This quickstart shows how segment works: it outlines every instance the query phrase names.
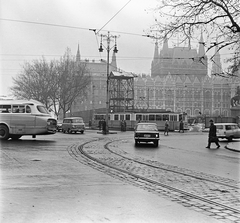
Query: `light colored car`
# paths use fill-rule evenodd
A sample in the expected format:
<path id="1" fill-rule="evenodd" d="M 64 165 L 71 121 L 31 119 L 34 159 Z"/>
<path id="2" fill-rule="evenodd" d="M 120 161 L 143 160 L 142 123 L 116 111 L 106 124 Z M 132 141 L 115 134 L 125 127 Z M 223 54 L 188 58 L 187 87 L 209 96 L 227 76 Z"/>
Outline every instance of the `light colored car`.
<path id="1" fill-rule="evenodd" d="M 81 132 L 83 134 L 85 130 L 85 124 L 82 118 L 80 117 L 67 117 L 69 118 L 65 118 L 63 119 L 62 128 L 62 132 L 64 133 L 68 132 L 66 133 L 74 133 Z"/>
<path id="2" fill-rule="evenodd" d="M 153 142 L 156 147 L 158 147 L 159 141 L 160 140 L 158 128 L 156 123 L 138 123 L 136 127 L 135 126 L 134 137 L 135 141 L 135 145 L 137 145 L 141 142 L 146 142 L 144 143 Z"/>
<path id="3" fill-rule="evenodd" d="M 240 138 L 240 130 L 239 126 L 235 123 L 215 123 L 215 125 L 217 129 L 217 137 L 220 138 L 225 138 L 229 140 L 227 141 L 232 141 L 232 139 Z"/>

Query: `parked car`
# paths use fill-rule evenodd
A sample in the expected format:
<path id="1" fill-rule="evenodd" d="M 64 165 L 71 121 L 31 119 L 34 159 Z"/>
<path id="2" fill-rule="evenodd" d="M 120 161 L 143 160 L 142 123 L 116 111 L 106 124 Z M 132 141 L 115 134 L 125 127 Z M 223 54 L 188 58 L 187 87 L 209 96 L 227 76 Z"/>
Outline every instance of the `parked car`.
<path id="1" fill-rule="evenodd" d="M 225 138 L 229 140 L 227 141 L 232 141 L 232 139 L 240 138 L 240 130 L 239 126 L 235 123 L 215 123 L 215 125 L 217 129 L 217 137 L 220 138 Z"/>
<path id="2" fill-rule="evenodd" d="M 67 117 L 69 118 L 65 118 L 63 119 L 62 128 L 62 132 L 64 133 L 68 132 L 66 133 L 71 133 L 75 132 L 73 133 L 81 132 L 83 134 L 85 130 L 85 124 L 82 118 L 80 117 Z"/>
<path id="3" fill-rule="evenodd" d="M 62 122 L 59 122 L 58 120 L 57 125 L 57 130 L 58 132 L 62 131 Z"/>
<path id="4" fill-rule="evenodd" d="M 153 142 L 156 147 L 158 147 L 160 138 L 159 136 L 159 132 L 156 123 L 138 123 L 136 127 L 135 126 L 134 137 L 135 141 L 135 145 L 137 145 L 141 142 L 147 143 L 149 142 Z"/>

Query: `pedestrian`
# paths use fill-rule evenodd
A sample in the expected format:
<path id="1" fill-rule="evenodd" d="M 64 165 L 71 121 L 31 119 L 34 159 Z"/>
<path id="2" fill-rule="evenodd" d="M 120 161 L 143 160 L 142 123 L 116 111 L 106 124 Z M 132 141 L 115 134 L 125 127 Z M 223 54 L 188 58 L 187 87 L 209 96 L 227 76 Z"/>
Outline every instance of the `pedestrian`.
<path id="1" fill-rule="evenodd" d="M 169 129 L 169 123 L 167 119 L 165 122 L 165 124 L 164 135 L 168 135 Z"/>
<path id="2" fill-rule="evenodd" d="M 122 119 L 120 122 L 121 127 L 121 131 L 124 131 L 124 123 Z"/>
<path id="3" fill-rule="evenodd" d="M 179 126 L 179 133 L 182 132 L 184 133 L 184 124 L 182 120 L 181 119 Z"/>
<path id="4" fill-rule="evenodd" d="M 213 141 L 216 145 L 218 150 L 219 146 L 220 147 L 217 135 L 216 134 L 216 127 L 213 122 L 213 120 L 210 120 L 210 127 L 208 137 L 208 146 L 206 148 L 210 149 L 211 144 Z"/>
<path id="5" fill-rule="evenodd" d="M 126 131 L 126 121 L 124 119 L 123 124 L 123 131 Z"/>
<path id="6" fill-rule="evenodd" d="M 101 132 L 102 128 L 102 120 L 103 119 L 99 120 L 99 129 Z"/>
<path id="7" fill-rule="evenodd" d="M 102 130 L 103 134 L 106 134 L 106 123 L 105 119 L 103 119 L 102 124 Z"/>

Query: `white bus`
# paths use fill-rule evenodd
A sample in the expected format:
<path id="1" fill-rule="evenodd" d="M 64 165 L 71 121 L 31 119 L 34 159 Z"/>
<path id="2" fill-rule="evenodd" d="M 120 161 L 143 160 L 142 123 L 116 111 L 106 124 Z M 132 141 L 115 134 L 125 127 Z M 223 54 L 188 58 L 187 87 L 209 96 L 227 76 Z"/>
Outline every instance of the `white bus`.
<path id="1" fill-rule="evenodd" d="M 11 139 L 15 140 L 19 139 L 22 135 L 32 135 L 33 138 L 36 138 L 36 135 L 52 134 L 56 133 L 57 121 L 54 117 L 53 119 L 50 114 L 46 108 L 43 104 L 37 101 L 33 100 L 0 100 L 0 139 L 4 140 Z"/>

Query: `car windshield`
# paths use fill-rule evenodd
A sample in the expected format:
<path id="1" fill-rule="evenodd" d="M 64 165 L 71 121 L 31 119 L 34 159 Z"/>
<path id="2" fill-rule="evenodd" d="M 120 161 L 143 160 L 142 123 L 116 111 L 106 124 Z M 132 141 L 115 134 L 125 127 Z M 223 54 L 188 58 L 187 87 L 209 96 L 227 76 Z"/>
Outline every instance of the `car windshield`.
<path id="1" fill-rule="evenodd" d="M 157 131 L 158 130 L 156 125 L 148 124 L 144 124 L 146 125 L 140 124 L 142 125 L 138 125 L 136 130 L 144 130 Z"/>
<path id="2" fill-rule="evenodd" d="M 74 119 L 73 118 L 72 123 L 83 123 L 83 120 L 81 119 Z"/>

